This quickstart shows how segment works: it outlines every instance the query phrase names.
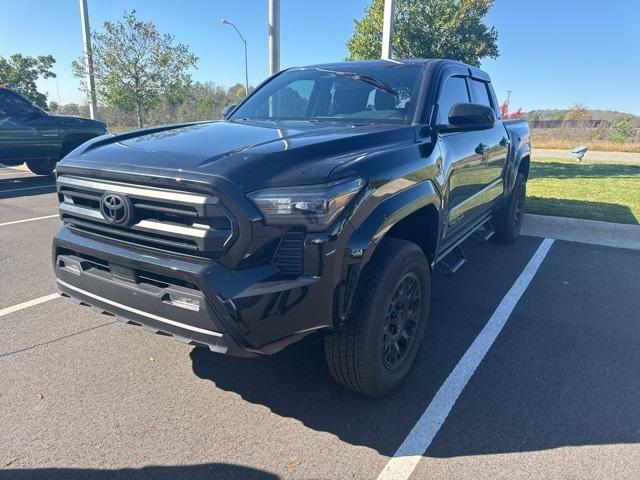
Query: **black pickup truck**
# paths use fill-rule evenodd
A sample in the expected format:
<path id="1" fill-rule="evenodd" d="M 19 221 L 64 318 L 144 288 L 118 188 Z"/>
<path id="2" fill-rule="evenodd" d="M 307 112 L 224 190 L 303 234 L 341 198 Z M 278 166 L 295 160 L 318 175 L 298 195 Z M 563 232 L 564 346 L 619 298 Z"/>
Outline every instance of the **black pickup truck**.
<path id="1" fill-rule="evenodd" d="M 4 87 L 0 86 L 0 163 L 9 166 L 16 166 L 25 163 L 32 172 L 41 175 L 50 175 L 54 170 L 57 161 L 87 140 L 106 133 L 106 127 L 105 123 L 95 120 L 71 116 L 52 115 L 44 111 L 19 94 Z"/>
<path id="2" fill-rule="evenodd" d="M 324 334 L 326 357 L 332 376 L 346 387 L 370 396 L 387 394 L 402 382 L 414 361 L 427 324 L 432 276 L 435 267 L 451 274 L 465 261 L 460 244 L 472 234 L 506 243 L 514 242 L 520 230 L 530 158 L 529 128 L 524 121 L 508 123 L 499 120 L 498 104 L 487 73 L 462 63 L 445 60 L 379 61 L 330 64 L 288 69 L 267 80 L 221 121 L 165 126 L 94 139 L 71 153 L 57 167 L 57 187 L 63 226 L 54 237 L 53 259 L 59 292 L 93 308 L 185 342 L 208 347 L 215 352 L 244 356 L 274 353 L 312 333 Z"/>

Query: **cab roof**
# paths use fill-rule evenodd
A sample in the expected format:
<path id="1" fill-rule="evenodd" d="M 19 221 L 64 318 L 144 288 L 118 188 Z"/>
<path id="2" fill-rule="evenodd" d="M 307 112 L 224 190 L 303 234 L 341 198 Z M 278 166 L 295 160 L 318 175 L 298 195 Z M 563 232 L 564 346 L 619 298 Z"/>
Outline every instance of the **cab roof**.
<path id="1" fill-rule="evenodd" d="M 456 60 L 446 59 L 378 59 L 374 60 L 367 60 L 347 61 L 318 64 L 306 66 L 306 68 L 330 68 L 332 69 L 350 67 L 352 68 L 372 66 L 381 67 L 395 64 L 400 65 L 416 65 L 420 66 L 433 65 L 442 68 L 449 66 L 458 66 L 467 69 L 469 76 L 488 82 L 490 81 L 489 75 L 481 69 Z"/>

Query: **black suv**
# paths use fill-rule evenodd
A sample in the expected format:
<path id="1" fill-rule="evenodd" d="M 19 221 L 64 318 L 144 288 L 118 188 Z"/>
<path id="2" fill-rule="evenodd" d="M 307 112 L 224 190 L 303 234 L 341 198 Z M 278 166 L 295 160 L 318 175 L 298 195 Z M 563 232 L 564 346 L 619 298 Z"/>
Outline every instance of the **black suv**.
<path id="1" fill-rule="evenodd" d="M 57 186 L 63 225 L 53 241 L 53 259 L 59 292 L 101 311 L 189 343 L 209 346 L 212 351 L 236 355 L 272 354 L 314 332 L 324 333 L 327 363 L 335 380 L 366 395 L 385 395 L 401 383 L 412 365 L 427 326 L 432 272 L 436 266 L 452 274 L 464 261 L 459 245 L 474 232 L 501 242 L 514 242 L 520 229 L 530 157 L 529 132 L 526 122 L 501 122 L 497 101 L 487 74 L 471 66 L 444 60 L 378 61 L 331 64 L 289 69 L 271 77 L 221 121 L 159 127 L 95 139 L 68 155 L 57 167 Z"/>
<path id="2" fill-rule="evenodd" d="M 40 175 L 50 175 L 54 170 L 57 161 L 87 140 L 106 133 L 106 124 L 95 120 L 70 116 L 52 115 L 44 111 L 22 96 L 4 87 L 0 87 L 0 163 L 10 166 L 16 166 L 26 162 L 31 171 Z"/>

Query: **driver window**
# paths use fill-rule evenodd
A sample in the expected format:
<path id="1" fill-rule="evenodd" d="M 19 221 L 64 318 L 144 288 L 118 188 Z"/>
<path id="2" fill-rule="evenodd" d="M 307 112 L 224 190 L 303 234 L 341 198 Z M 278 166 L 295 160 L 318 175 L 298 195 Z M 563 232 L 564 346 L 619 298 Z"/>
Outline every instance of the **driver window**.
<path id="1" fill-rule="evenodd" d="M 448 124 L 448 114 L 453 105 L 460 103 L 469 103 L 470 99 L 467 87 L 465 77 L 450 77 L 445 83 L 442 89 L 438 103 L 438 113 L 437 124 L 442 125 Z"/>

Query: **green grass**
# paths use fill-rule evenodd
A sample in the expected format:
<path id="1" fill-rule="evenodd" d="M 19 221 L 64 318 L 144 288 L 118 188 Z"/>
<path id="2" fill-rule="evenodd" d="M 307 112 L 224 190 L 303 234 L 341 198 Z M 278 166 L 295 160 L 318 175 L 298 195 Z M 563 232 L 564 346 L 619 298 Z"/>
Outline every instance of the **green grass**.
<path id="1" fill-rule="evenodd" d="M 572 160 L 552 159 L 534 159 L 531 164 L 530 174 L 527 189 L 527 197 L 526 211 L 529 213 L 631 224 L 640 224 L 640 164 L 620 163 L 597 161 L 584 161 L 579 163 Z"/>

